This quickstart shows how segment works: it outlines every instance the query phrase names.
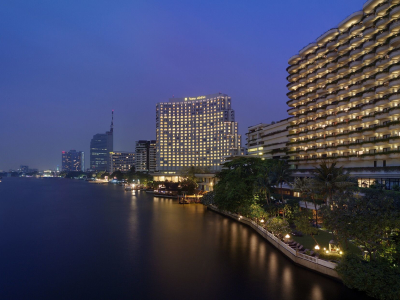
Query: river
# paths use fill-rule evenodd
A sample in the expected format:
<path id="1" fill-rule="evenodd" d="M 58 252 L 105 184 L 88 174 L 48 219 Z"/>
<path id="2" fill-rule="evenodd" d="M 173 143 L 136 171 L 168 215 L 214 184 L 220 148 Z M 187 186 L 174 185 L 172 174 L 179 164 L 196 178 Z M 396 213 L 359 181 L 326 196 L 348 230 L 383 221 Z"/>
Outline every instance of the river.
<path id="1" fill-rule="evenodd" d="M 307 299 L 318 300 L 341 299 L 368 299 L 364 294 L 348 289 L 341 283 L 295 265 L 261 237 L 249 228 L 213 212 L 198 204 L 180 205 L 174 200 L 154 197 L 144 192 L 126 192 L 121 186 L 95 184 L 82 181 L 54 178 L 37 179 L 33 178 L 4 178 L 0 184 L 0 299 L 227 299 Z"/>

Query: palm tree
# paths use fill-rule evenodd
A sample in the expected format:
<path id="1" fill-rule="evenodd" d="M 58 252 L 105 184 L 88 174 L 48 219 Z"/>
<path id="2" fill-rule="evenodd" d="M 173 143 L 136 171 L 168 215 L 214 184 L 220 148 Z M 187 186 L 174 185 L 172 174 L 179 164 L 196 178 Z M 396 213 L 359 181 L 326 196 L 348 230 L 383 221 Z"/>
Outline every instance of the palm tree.
<path id="1" fill-rule="evenodd" d="M 307 177 L 302 178 L 296 177 L 292 186 L 293 190 L 300 193 L 301 199 L 302 197 L 306 207 L 307 209 L 307 203 L 306 198 L 310 197 L 313 198 L 313 180 L 310 178 L 305 178 Z"/>
<path id="2" fill-rule="evenodd" d="M 336 162 L 328 163 L 325 160 L 320 166 L 315 168 L 314 173 L 314 177 L 313 179 L 315 188 L 317 188 L 325 198 L 328 205 L 334 193 L 340 191 L 344 191 L 355 184 L 351 181 L 349 174 L 344 171 L 343 167 L 337 167 Z"/>
<path id="3" fill-rule="evenodd" d="M 272 181 L 270 176 L 270 172 L 268 172 L 267 168 L 256 178 L 255 183 L 255 188 L 260 194 L 265 195 L 268 204 L 269 204 L 272 185 Z"/>
<path id="4" fill-rule="evenodd" d="M 291 175 L 291 171 L 289 166 L 287 162 L 285 161 L 279 161 L 274 167 L 274 172 L 275 180 L 278 186 L 280 186 L 280 189 L 281 199 L 283 203 L 283 194 L 282 187 L 283 183 L 288 183 L 290 179 Z"/>

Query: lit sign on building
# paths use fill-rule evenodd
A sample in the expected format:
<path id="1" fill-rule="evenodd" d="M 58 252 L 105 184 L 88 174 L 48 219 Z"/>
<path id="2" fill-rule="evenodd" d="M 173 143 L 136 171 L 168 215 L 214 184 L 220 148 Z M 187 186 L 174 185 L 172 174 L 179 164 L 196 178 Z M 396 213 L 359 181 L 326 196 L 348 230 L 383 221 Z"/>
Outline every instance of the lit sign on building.
<path id="1" fill-rule="evenodd" d="M 185 98 L 185 101 L 191 100 L 189 101 L 198 100 L 206 99 L 206 96 L 200 96 L 198 97 L 191 97 Z"/>

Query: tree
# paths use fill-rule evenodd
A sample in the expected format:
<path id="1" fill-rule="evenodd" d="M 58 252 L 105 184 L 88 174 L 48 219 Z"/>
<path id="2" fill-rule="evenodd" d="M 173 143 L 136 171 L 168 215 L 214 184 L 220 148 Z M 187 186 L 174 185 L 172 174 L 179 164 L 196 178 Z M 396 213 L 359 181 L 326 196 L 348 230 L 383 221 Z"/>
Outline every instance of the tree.
<path id="1" fill-rule="evenodd" d="M 354 182 L 352 182 L 349 175 L 344 171 L 343 167 L 336 167 L 336 162 L 329 163 L 325 161 L 319 166 L 315 168 L 313 181 L 314 185 L 321 193 L 325 197 L 327 205 L 328 204 L 334 193 L 340 191 L 342 192 L 349 188 L 349 187 L 354 186 Z"/>
<path id="2" fill-rule="evenodd" d="M 215 203 L 219 208 L 233 212 L 240 213 L 244 213 L 249 212 L 250 206 L 256 202 L 254 195 L 255 191 L 254 186 L 257 178 L 263 165 L 263 161 L 259 158 L 253 157 L 238 157 L 224 164 L 222 171 L 217 174 L 219 181 L 214 187 L 215 197 Z"/>
<path id="3" fill-rule="evenodd" d="M 398 265 L 396 266 L 381 258 L 368 262 L 364 261 L 360 256 L 350 253 L 349 253 L 344 256 L 336 269 L 344 283 L 347 287 L 360 290 L 375 298 L 383 300 L 396 300 L 400 299 L 400 287 L 399 283 L 400 273 L 400 269 Z"/>
<path id="4" fill-rule="evenodd" d="M 344 193 L 335 195 L 331 206 L 323 207 L 322 212 L 325 226 L 335 234 L 342 247 L 347 248 L 347 241 L 352 240 L 355 245 L 363 249 L 367 254 L 367 260 L 373 260 L 379 257 L 385 257 L 390 260 L 395 260 L 392 248 L 398 241 L 400 222 L 400 218 L 399 199 L 388 196 L 383 192 L 375 191 L 366 191 L 364 197 L 357 197 L 350 193 Z M 400 264 L 400 260 L 396 263 Z"/>
<path id="5" fill-rule="evenodd" d="M 279 160 L 277 164 L 274 166 L 273 171 L 275 182 L 277 186 L 280 186 L 280 189 L 281 199 L 283 203 L 283 193 L 282 189 L 283 183 L 288 183 L 290 179 L 291 175 L 291 172 L 290 167 L 286 161 L 281 161 Z"/>
<path id="6" fill-rule="evenodd" d="M 317 245 L 319 245 L 317 241 L 314 237 L 314 235 L 318 234 L 318 230 L 317 228 L 312 226 L 311 223 L 312 217 L 312 213 L 310 210 L 306 209 L 295 214 L 294 224 L 295 224 L 297 230 L 302 232 L 303 234 L 311 236 Z"/>
<path id="7" fill-rule="evenodd" d="M 270 218 L 266 223 L 265 227 L 274 234 L 277 235 L 285 236 L 287 234 L 291 232 L 289 224 L 287 221 L 278 217 L 273 217 L 275 218 Z"/>

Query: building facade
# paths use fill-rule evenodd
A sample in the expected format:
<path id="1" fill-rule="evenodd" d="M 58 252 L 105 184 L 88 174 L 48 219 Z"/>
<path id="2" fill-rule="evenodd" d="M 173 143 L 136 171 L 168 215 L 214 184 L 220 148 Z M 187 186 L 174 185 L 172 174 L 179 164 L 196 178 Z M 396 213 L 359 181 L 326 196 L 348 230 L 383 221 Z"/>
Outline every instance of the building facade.
<path id="1" fill-rule="evenodd" d="M 225 156 L 237 155 L 240 151 L 241 147 L 241 138 L 238 132 L 238 125 L 235 121 L 235 113 L 231 106 L 231 97 L 224 94 L 214 94 L 204 96 L 180 98 L 172 98 L 167 102 L 158 103 L 156 109 L 157 157 L 157 170 L 162 173 L 169 174 L 180 174 L 184 168 L 193 166 L 206 168 L 212 172 L 216 172 L 220 170 L 220 165 Z"/>
<path id="2" fill-rule="evenodd" d="M 260 157 L 266 159 L 287 159 L 287 142 L 289 141 L 288 136 L 288 130 L 287 128 L 290 124 L 290 119 L 291 118 L 276 122 L 272 122 L 271 124 L 263 124 L 263 123 L 249 127 L 246 134 L 248 154 L 249 155 Z"/>
<path id="3" fill-rule="evenodd" d="M 112 120 L 110 130 L 103 134 L 95 134 L 92 139 L 90 143 L 90 169 L 93 171 L 110 171 L 109 168 L 110 165 L 109 160 L 110 156 L 109 153 L 113 151 L 113 110 L 112 113 Z"/>
<path id="4" fill-rule="evenodd" d="M 80 171 L 84 172 L 85 166 L 84 156 L 84 152 L 82 151 L 71 150 L 67 152 L 66 151 L 62 151 L 62 171 L 68 171 L 66 172 L 76 171 L 74 172 Z"/>
<path id="5" fill-rule="evenodd" d="M 135 166 L 135 153 L 133 152 L 125 152 L 117 151 L 115 152 L 110 152 L 109 155 L 109 172 L 112 173 L 116 171 L 125 172 L 129 172 L 131 168 Z"/>
<path id="6" fill-rule="evenodd" d="M 399 1 L 370 0 L 365 3 L 362 10 L 352 14 L 333 29 L 329 30 L 303 49 L 289 60 L 288 79 L 289 114 L 293 115 L 289 128 L 289 153 L 291 157 L 290 163 L 300 171 L 311 168 L 324 160 L 336 161 L 347 168 L 351 174 L 359 179 L 360 185 L 367 186 L 372 181 L 378 180 L 390 188 L 393 182 L 398 182 L 400 175 L 400 105 L 400 77 L 400 5 Z"/>
<path id="7" fill-rule="evenodd" d="M 154 172 L 156 169 L 156 141 L 154 140 L 138 140 L 140 141 L 136 141 L 135 154 L 135 170 L 138 172 Z"/>

